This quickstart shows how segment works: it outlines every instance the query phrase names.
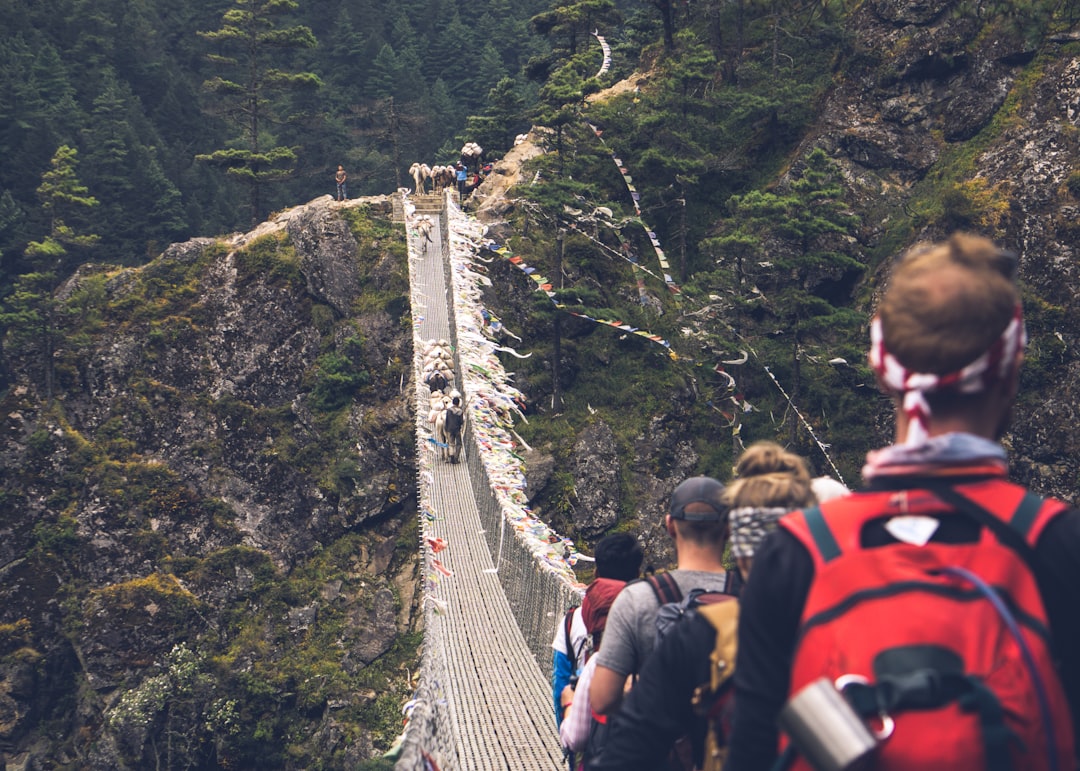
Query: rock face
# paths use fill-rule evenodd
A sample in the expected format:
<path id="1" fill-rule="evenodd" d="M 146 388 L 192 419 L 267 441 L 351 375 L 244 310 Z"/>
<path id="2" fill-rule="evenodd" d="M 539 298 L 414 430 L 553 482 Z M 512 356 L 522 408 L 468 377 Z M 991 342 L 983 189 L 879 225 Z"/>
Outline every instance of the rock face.
<path id="1" fill-rule="evenodd" d="M 957 4 L 948 0 L 884 0 L 864 5 L 851 21 L 858 51 L 829 99 L 817 130 L 807 137 L 803 146 L 824 145 L 844 168 L 854 201 L 905 217 L 914 198 L 927 192 L 913 187 L 933 171 L 955 183 L 944 182 L 934 194 L 946 201 L 944 217 L 919 223 L 913 238 L 937 239 L 958 228 L 983 232 L 1018 253 L 1030 341 L 1016 414 L 1009 438 L 1013 477 L 1043 493 L 1075 500 L 1080 457 L 1077 433 L 1069 429 L 1080 410 L 1080 343 L 1075 326 L 1063 321 L 1078 314 L 1077 231 L 1075 225 L 1080 187 L 1075 178 L 1080 146 L 1077 129 L 1080 118 L 1080 61 L 1058 42 L 1046 41 L 1039 49 L 1001 25 L 988 29 L 980 19 L 956 14 Z M 865 217 L 864 248 L 874 249 L 882 235 L 880 214 Z M 977 151 L 968 167 L 941 168 L 970 141 Z"/>
<path id="2" fill-rule="evenodd" d="M 1080 336 L 1073 320 L 1080 317 L 1080 228 L 1075 224 L 1080 211 L 1080 60 L 1075 55 L 1075 35 L 1068 34 L 1035 43 L 1006 19 L 975 15 L 955 0 L 878 0 L 860 5 L 844 23 L 851 39 L 818 116 L 793 156 L 793 168 L 811 148 L 822 147 L 841 169 L 851 207 L 863 222 L 856 241 L 841 248 L 855 256 L 886 260 L 920 239 L 939 239 L 960 228 L 984 233 L 1018 254 L 1030 338 L 1015 417 L 1006 440 L 1012 460 L 1012 477 L 1042 493 L 1076 501 L 1076 480 L 1080 478 L 1080 434 L 1074 429 L 1080 408 Z M 663 428 L 695 398 L 690 394 L 672 397 L 670 412 L 657 417 L 634 449 L 627 440 L 612 440 L 597 421 L 581 422 L 558 449 L 539 447 L 557 459 L 551 472 L 529 483 L 533 501 L 555 525 L 589 543 L 615 523 L 636 531 L 654 565 L 671 565 L 674 556 L 661 524 L 667 498 L 674 486 L 703 463 L 686 436 Z M 525 284 L 492 268 L 497 288 L 487 293 L 491 308 L 512 326 L 527 311 L 515 288 Z M 515 381 L 540 413 L 550 401 L 550 360 L 537 367 Z M 480 206 L 498 240 L 505 240 L 507 205 L 490 198 Z M 562 370 L 572 380 L 579 362 L 564 318 Z M 892 433 L 885 401 L 870 430 L 883 443 Z M 648 77 L 634 75 L 611 92 L 651 88 Z M 529 330 L 517 329 L 527 338 L 521 349 L 548 347 L 547 328 L 530 341 Z M 871 312 L 880 275 L 867 275 L 869 301 L 859 311 Z M 776 182 L 781 189 L 792 181 L 786 176 Z"/>
<path id="3" fill-rule="evenodd" d="M 571 472 L 575 481 L 573 502 L 574 506 L 574 526 L 585 537 L 595 538 L 614 526 L 619 520 L 620 493 L 618 449 L 611 428 L 602 420 L 585 427 L 578 435 L 572 458 Z"/>
<path id="4" fill-rule="evenodd" d="M 352 304 L 361 291 L 360 267 L 353 255 L 355 241 L 345 222 L 328 207 L 306 207 L 289 219 L 287 227 L 290 240 L 301 256 L 301 269 L 307 282 L 307 288 L 309 293 L 332 307 L 340 316 L 350 315 Z"/>
<path id="5" fill-rule="evenodd" d="M 168 736 L 183 738 L 169 762 L 251 765 L 255 730 L 303 738 L 262 740 L 271 766 L 304 768 L 313 753 L 324 759 L 387 743 L 400 726 L 395 714 L 410 691 L 403 672 L 371 670 L 414 624 L 416 575 L 413 420 L 407 398 L 411 345 L 403 232 L 390 226 L 384 201 L 358 201 L 341 208 L 326 198 L 287 212 L 256 230 L 227 240 L 198 239 L 173 246 L 147 266 L 130 270 L 86 265 L 56 294 L 64 313 L 53 312 L 64 333 L 52 357 L 56 398 L 50 403 L 42 391 L 42 348 L 33 338 L 8 353 L 18 380 L 4 398 L 0 458 L 5 471 L 0 517 L 0 745 L 15 765 L 45 768 L 72 762 L 83 768 L 150 767 L 162 763 Z M 58 742 L 40 727 L 61 722 L 69 727 Z M 406 646 L 397 656 L 407 662 L 416 652 Z"/>

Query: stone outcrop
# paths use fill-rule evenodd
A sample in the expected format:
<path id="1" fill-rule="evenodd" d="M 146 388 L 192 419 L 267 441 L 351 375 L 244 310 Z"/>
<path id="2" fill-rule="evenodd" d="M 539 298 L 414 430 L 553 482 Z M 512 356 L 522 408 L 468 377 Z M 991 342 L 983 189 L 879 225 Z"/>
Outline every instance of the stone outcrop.
<path id="1" fill-rule="evenodd" d="M 389 205 L 379 200 L 333 204 L 328 197 L 283 213 L 250 233 L 173 245 L 141 269 L 85 265 L 55 296 L 84 314 L 63 316 L 65 344 L 55 351 L 56 399 L 50 404 L 41 390 L 40 357 L 33 343 L 9 354 L 18 381 L 3 399 L 0 450 L 5 476 L 0 515 L 0 749 L 26 768 L 76 762 L 82 768 L 148 767 L 160 762 L 163 729 L 185 737 L 172 762 L 192 762 L 207 752 L 203 725 L 217 725 L 219 752 L 236 757 L 222 703 L 256 705 L 250 686 L 273 699 L 294 699 L 328 671 L 340 672 L 341 683 L 301 697 L 312 701 L 275 728 L 318 736 L 306 751 L 328 756 L 372 750 L 372 731 L 397 731 L 398 721 L 356 720 L 379 697 L 398 705 L 409 694 L 405 671 L 383 680 L 379 695 L 363 696 L 366 670 L 416 624 L 416 569 L 415 528 L 415 453 L 409 392 L 411 346 L 403 233 L 378 218 Z M 37 733 L 52 720 L 72 727 L 60 742 Z"/>

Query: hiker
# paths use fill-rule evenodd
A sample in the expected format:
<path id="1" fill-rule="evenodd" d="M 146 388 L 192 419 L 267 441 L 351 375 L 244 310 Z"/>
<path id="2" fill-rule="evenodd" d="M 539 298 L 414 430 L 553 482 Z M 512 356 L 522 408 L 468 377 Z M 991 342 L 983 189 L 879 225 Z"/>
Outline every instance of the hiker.
<path id="1" fill-rule="evenodd" d="M 347 175 L 342 165 L 339 164 L 335 173 L 336 191 L 336 201 L 344 201 L 347 197 L 347 187 L 346 183 L 347 179 Z"/>
<path id="2" fill-rule="evenodd" d="M 869 453 L 863 470 L 864 490 L 785 517 L 755 553 L 753 575 L 741 597 L 733 727 L 726 769 L 733 771 L 770 769 L 781 748 L 794 769 L 811 767 L 791 738 L 809 700 L 818 695 L 836 706 L 817 717 L 851 710 L 867 720 L 864 766 L 909 769 L 1074 769 L 1072 715 L 1080 715 L 1080 618 L 1072 599 L 1080 581 L 1080 512 L 1007 483 L 1007 455 L 1000 443 L 1015 398 L 1026 336 L 1015 278 L 1016 258 L 980 237 L 956 233 L 945 243 L 914 249 L 896 263 L 871 328 L 870 363 L 895 409 L 895 445 Z M 1050 645 L 1060 661 L 1059 671 L 1052 666 Z"/>
<path id="3" fill-rule="evenodd" d="M 601 538 L 595 549 L 596 576 L 586 589 L 581 605 L 565 614 L 553 641 L 553 694 L 557 724 L 560 728 L 560 739 L 569 756 L 584 751 L 591 724 L 592 714 L 588 691 L 595 665 L 595 652 L 600 648 L 610 606 L 625 584 L 639 576 L 643 557 L 642 549 L 634 536 L 628 533 L 614 533 Z"/>
<path id="4" fill-rule="evenodd" d="M 455 169 L 455 177 L 459 193 L 460 200 L 464 201 L 468 180 L 468 171 L 464 165 L 460 162 L 458 162 Z"/>
<path id="5" fill-rule="evenodd" d="M 849 493 L 844 485 L 827 477 L 811 478 L 805 460 L 774 442 L 760 441 L 754 443 L 742 453 L 736 465 L 736 479 L 728 486 L 729 518 L 731 551 L 744 581 L 749 578 L 754 552 L 765 536 L 775 530 L 781 517 L 794 510 Z"/>
<path id="6" fill-rule="evenodd" d="M 657 636 L 657 615 L 662 604 L 679 601 L 696 590 L 712 593 L 731 591 L 731 580 L 721 562 L 728 531 L 727 522 L 728 508 L 724 496 L 724 486 L 713 478 L 700 476 L 687 479 L 676 487 L 670 499 L 669 512 L 665 517 L 665 529 L 675 543 L 677 569 L 629 584 L 617 597 L 609 614 L 603 645 L 597 655 L 597 662 L 590 689 L 591 708 L 605 720 L 618 710 L 628 678 L 639 673 L 652 650 Z M 673 596 L 660 597 L 662 592 L 675 592 Z M 598 749 L 590 747 L 589 754 L 594 755 Z"/>
<path id="7" fill-rule="evenodd" d="M 553 640 L 553 694 L 557 724 L 562 722 L 563 692 L 575 675 L 579 675 L 586 661 L 598 647 L 605 628 L 609 609 L 616 596 L 626 583 L 639 577 L 643 556 L 642 548 L 634 536 L 628 533 L 612 533 L 599 540 L 595 549 L 595 577 L 586 588 L 581 605 L 566 612 Z"/>
<path id="8" fill-rule="evenodd" d="M 715 605 L 690 611 L 658 644 L 641 671 L 641 675 L 612 720 L 604 750 L 598 761 L 588 767 L 588 771 L 650 771 L 661 766 L 676 739 L 689 729 L 694 768 L 712 771 L 720 769 L 728 729 L 724 719 L 730 716 L 730 670 L 726 662 L 733 662 L 738 611 L 732 600 L 732 608 Z M 773 442 L 764 441 L 753 444 L 738 459 L 735 480 L 727 488 L 731 549 L 744 579 L 748 577 L 755 548 L 767 533 L 775 529 L 780 515 L 815 502 L 812 482 L 804 460 Z M 717 672 L 717 682 L 712 683 L 713 665 L 710 658 L 715 649 L 726 668 Z"/>
<path id="9" fill-rule="evenodd" d="M 446 450 L 447 459 L 452 463 L 458 463 L 462 445 L 462 434 L 464 423 L 464 413 L 461 398 L 457 391 L 452 391 L 450 404 L 445 411 L 439 439 L 447 445 Z"/>

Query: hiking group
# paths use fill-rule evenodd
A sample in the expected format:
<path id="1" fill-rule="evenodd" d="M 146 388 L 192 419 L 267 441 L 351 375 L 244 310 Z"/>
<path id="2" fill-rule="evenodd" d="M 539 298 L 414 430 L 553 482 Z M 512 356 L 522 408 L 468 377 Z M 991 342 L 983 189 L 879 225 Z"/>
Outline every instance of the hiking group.
<path id="1" fill-rule="evenodd" d="M 1075 770 L 1075 716 L 1080 710 L 1080 617 L 1071 598 L 1080 585 L 1080 511 L 1011 483 L 1002 443 L 1017 392 L 1026 336 L 1016 278 L 1017 258 L 980 237 L 957 233 L 944 243 L 915 247 L 896 262 L 871 325 L 870 365 L 895 407 L 895 444 L 869 453 L 855 493 L 829 478 L 812 478 L 805 460 L 768 441 L 751 445 L 739 459 L 729 486 L 707 476 L 686 479 L 672 492 L 664 525 L 677 553 L 675 569 L 638 578 L 642 550 L 628 533 L 607 536 L 595 546 L 596 579 L 587 586 L 581 606 L 568 612 L 554 639 L 554 710 L 571 769 L 586 771 L 842 769 Z"/>

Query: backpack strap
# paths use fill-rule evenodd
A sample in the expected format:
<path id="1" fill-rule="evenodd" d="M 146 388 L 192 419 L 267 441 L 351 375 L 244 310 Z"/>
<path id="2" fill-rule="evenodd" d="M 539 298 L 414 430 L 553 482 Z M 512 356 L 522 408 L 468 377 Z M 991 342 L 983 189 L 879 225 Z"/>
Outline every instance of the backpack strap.
<path id="1" fill-rule="evenodd" d="M 1038 513 L 1044 504 L 1044 499 L 1030 492 L 1026 492 L 1015 509 L 1007 519 L 996 515 L 947 484 L 931 482 L 923 486 L 944 502 L 950 504 L 958 511 L 968 516 L 994 533 L 1000 542 L 1014 551 L 1024 560 L 1033 573 L 1037 573 L 1038 562 L 1034 549 L 1027 538 Z"/>
<path id="2" fill-rule="evenodd" d="M 564 615 L 564 627 L 566 648 L 565 652 L 572 665 L 576 667 L 576 654 L 573 648 L 571 634 L 571 630 L 573 623 L 573 617 L 575 612 L 580 610 L 580 606 L 571 607 Z"/>
<path id="3" fill-rule="evenodd" d="M 740 596 L 744 582 L 740 571 L 736 567 L 726 571 L 725 584 L 724 583 L 723 593 L 734 597 Z"/>
<path id="4" fill-rule="evenodd" d="M 681 601 L 683 596 L 682 592 L 674 578 L 669 572 L 665 572 L 650 574 L 645 579 L 652 588 L 660 606 L 670 603 L 677 603 Z"/>
<path id="5" fill-rule="evenodd" d="M 803 510 L 803 518 L 810 536 L 823 562 L 828 562 L 842 554 L 841 550 L 819 506 L 813 506 Z"/>

